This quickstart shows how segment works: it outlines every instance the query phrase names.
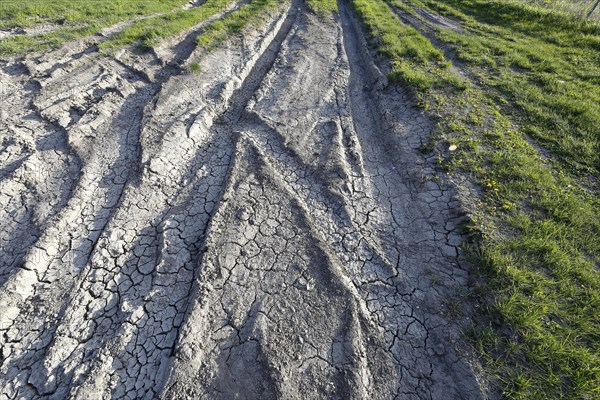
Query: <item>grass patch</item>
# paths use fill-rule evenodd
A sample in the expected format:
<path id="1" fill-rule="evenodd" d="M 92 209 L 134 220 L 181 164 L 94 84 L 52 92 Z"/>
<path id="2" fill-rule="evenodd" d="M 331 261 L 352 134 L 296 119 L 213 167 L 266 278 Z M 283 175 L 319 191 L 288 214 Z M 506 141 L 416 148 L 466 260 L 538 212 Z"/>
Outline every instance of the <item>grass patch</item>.
<path id="1" fill-rule="evenodd" d="M 438 150 L 447 142 L 458 145 L 458 152 L 439 152 L 441 166 L 451 173 L 466 174 L 483 189 L 468 227 L 472 240 L 467 250 L 483 279 L 479 299 L 489 322 L 476 327 L 469 333 L 504 397 L 514 399 L 591 399 L 600 397 L 600 233 L 600 201 L 594 189 L 583 183 L 590 175 L 597 178 L 598 117 L 598 75 L 597 27 L 568 16 L 504 1 L 461 0 L 419 1 L 410 2 L 458 19 L 464 27 L 464 33 L 439 31 L 438 38 L 454 45 L 467 75 L 463 90 L 457 90 L 443 59 L 415 62 L 413 54 L 398 50 L 390 51 L 390 44 L 403 40 L 406 27 L 395 27 L 387 20 L 400 24 L 390 8 L 383 8 L 380 1 L 352 0 L 353 4 L 379 51 L 389 57 L 392 65 L 410 65 L 416 76 L 433 73 L 427 85 L 399 76 L 401 82 L 410 85 L 418 100 L 438 122 L 439 135 L 445 141 L 437 143 Z M 530 137 L 549 149 L 549 158 L 542 157 Z M 422 38 L 411 42 L 428 49 Z"/>
<path id="2" fill-rule="evenodd" d="M 414 29 L 402 24 L 383 0 L 352 0 L 352 6 L 372 36 L 372 41 L 378 52 L 390 60 L 391 64 L 388 76 L 392 81 L 399 81 L 422 90 L 427 90 L 437 85 L 453 84 L 457 85 L 458 81 L 452 76 L 444 72 L 451 65 L 444 58 L 443 53 L 437 49 Z"/>
<path id="3" fill-rule="evenodd" d="M 334 13 L 338 12 L 338 7 L 337 0 L 307 0 L 306 2 L 309 8 L 316 14 L 320 15 L 324 15 L 330 13 Z"/>
<path id="4" fill-rule="evenodd" d="M 461 20 L 467 32 L 463 34 L 441 29 L 437 35 L 439 39 L 454 46 L 458 59 L 469 66 L 471 74 L 495 89 L 495 93 L 507 99 L 509 103 L 507 110 L 525 133 L 536 139 L 539 143 L 549 150 L 574 174 L 599 176 L 600 168 L 600 25 L 589 23 L 562 15 L 556 15 L 548 11 L 501 1 L 464 0 L 446 0 L 441 2 L 427 1 L 429 8 Z"/>
<path id="5" fill-rule="evenodd" d="M 26 36 L 22 35 L 18 36 L 10 37 L 0 41 L 0 57 L 6 57 L 18 55 L 23 56 L 29 53 L 46 50 L 59 47 L 65 42 L 93 34 L 103 27 L 101 24 L 94 24 L 79 28 L 69 28 L 61 29 L 57 31 L 49 33 L 30 36 Z"/>
<path id="6" fill-rule="evenodd" d="M 275 0 L 254 0 L 222 19 L 209 26 L 202 34 L 198 36 L 197 41 L 198 45 L 208 49 L 212 48 L 219 43 L 239 33 L 248 26 L 257 24 L 264 20 L 268 16 L 270 11 L 274 10 L 283 3 Z"/>
<path id="7" fill-rule="evenodd" d="M 192 73 L 200 73 L 201 71 L 201 66 L 196 62 L 192 62 L 189 66 L 189 71 Z"/>
<path id="8" fill-rule="evenodd" d="M 233 0 L 207 0 L 201 6 L 188 10 L 182 10 L 153 18 L 138 21 L 123 30 L 111 39 L 101 43 L 100 48 L 104 50 L 114 50 L 138 43 L 141 48 L 152 48 L 165 38 L 172 37 L 192 28 L 195 25 L 225 10 L 229 5 L 233 3 Z"/>
<path id="9" fill-rule="evenodd" d="M 526 5 L 537 8 L 548 9 L 555 12 L 563 13 L 580 18 L 587 18 L 588 14 L 592 11 L 592 8 L 596 0 L 512 0 L 517 3 Z M 597 8 L 589 17 L 591 20 L 600 21 L 600 9 Z"/>
<path id="10" fill-rule="evenodd" d="M 94 1 L 76 0 L 31 0 L 23 1 L 3 0 L 0 4 L 0 28 L 22 28 L 48 24 L 58 25 L 73 24 L 88 24 L 92 21 L 97 22 L 111 22 L 117 20 L 125 20 L 137 16 L 169 11 L 176 7 L 180 7 L 188 2 L 184 0 L 141 0 L 133 1 L 111 0 Z"/>
<path id="11" fill-rule="evenodd" d="M 56 29 L 51 32 L 31 35 L 17 35 L 0 40 L 0 57 L 19 55 L 58 47 L 67 41 L 94 34 L 103 28 L 135 17 L 156 13 L 167 12 L 186 3 L 186 0 L 169 0 L 165 1 L 149 0 L 130 1 L 126 2 L 117 0 L 96 1 L 48 0 L 32 0 L 28 1 L 0 1 L 0 28 L 30 28 L 42 25 L 57 25 Z"/>

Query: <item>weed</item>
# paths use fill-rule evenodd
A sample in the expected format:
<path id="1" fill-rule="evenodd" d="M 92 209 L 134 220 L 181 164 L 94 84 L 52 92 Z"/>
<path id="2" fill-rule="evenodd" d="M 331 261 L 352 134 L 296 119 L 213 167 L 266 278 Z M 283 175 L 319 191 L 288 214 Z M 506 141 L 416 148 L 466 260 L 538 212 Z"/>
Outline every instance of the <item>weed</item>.
<path id="1" fill-rule="evenodd" d="M 201 66 L 196 62 L 191 62 L 189 66 L 189 71 L 192 73 L 200 73 L 201 71 Z"/>

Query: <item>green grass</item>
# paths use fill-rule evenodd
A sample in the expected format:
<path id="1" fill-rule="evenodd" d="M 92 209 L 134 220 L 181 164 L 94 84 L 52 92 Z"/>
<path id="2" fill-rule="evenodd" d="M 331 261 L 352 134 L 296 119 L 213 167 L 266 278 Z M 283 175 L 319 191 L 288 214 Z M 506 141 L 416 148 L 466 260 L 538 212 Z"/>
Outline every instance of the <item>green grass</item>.
<path id="1" fill-rule="evenodd" d="M 235 1 L 232 0 L 208 0 L 200 6 L 189 10 L 182 10 L 172 13 L 148 19 L 137 21 L 120 32 L 111 39 L 101 43 L 100 48 L 104 50 L 115 50 L 138 43 L 141 48 L 151 48 L 166 38 L 175 36 L 185 31 L 190 29 L 195 25 L 211 17 L 224 10 Z"/>
<path id="2" fill-rule="evenodd" d="M 58 47 L 65 42 L 93 34 L 104 27 L 133 16 L 168 10 L 173 11 L 136 21 L 111 38 L 99 44 L 100 49 L 109 52 L 118 50 L 127 46 L 136 44 L 143 49 L 154 47 L 163 39 L 175 36 L 190 29 L 195 25 L 225 10 L 235 0 L 208 0 L 198 7 L 187 10 L 172 10 L 174 5 L 179 6 L 187 1 L 173 0 L 162 2 L 148 0 L 129 2 L 110 0 L 95 7 L 96 2 L 72 2 L 61 0 L 50 0 L 46 2 L 36 1 L 26 7 L 18 7 L 16 3 L 6 3 L 5 8 L 6 13 L 0 21 L 7 26 L 32 26 L 38 23 L 63 20 L 67 14 L 71 23 L 86 23 L 81 26 L 69 24 L 54 32 L 29 36 L 16 36 L 0 41 L 0 57 L 19 55 Z M 210 25 L 198 38 L 198 42 L 201 46 L 208 47 L 240 32 L 244 27 L 263 21 L 268 12 L 278 7 L 282 3 L 274 0 L 254 0 L 224 18 Z M 75 11 L 67 11 L 67 4 L 74 4 Z M 37 3 L 45 5 L 36 8 Z M 323 4 L 332 2 L 324 0 Z"/>
<path id="3" fill-rule="evenodd" d="M 252 0 L 252 1 L 224 18 L 210 25 L 197 39 L 197 44 L 205 48 L 210 49 L 226 39 L 239 33 L 248 26 L 257 24 L 265 20 L 266 16 L 268 16 L 270 11 L 274 10 L 283 3 L 276 0 Z"/>
<path id="4" fill-rule="evenodd" d="M 407 29 L 380 0 L 351 0 L 381 54 L 388 56 L 393 66 L 400 64 L 410 65 L 417 76 L 434 72 L 426 86 L 394 73 L 390 77 L 410 86 L 419 102 L 438 123 L 439 129 L 427 151 L 438 150 L 440 166 L 451 173 L 466 175 L 482 188 L 482 195 L 473 206 L 471 221 L 466 228 L 473 241 L 466 248 L 482 279 L 474 291 L 488 322 L 474 327 L 470 334 L 498 388 L 506 399 L 600 399 L 600 229 L 600 201 L 592 181 L 598 177 L 598 75 L 597 26 L 567 16 L 503 1 L 451 0 L 409 2 L 455 18 L 464 26 L 464 33 L 440 31 L 437 38 L 453 45 L 467 77 L 458 91 L 444 60 L 414 62 L 414 53 L 432 54 L 432 44 L 424 38 L 410 41 L 417 49 L 409 53 L 393 50 L 407 46 L 404 33 Z M 548 159 L 541 155 L 534 142 L 549 149 Z M 446 152 L 449 143 L 458 145 L 458 152 Z"/>
<path id="5" fill-rule="evenodd" d="M 201 66 L 196 62 L 192 62 L 189 66 L 189 71 L 192 73 L 196 73 L 196 74 L 201 72 Z"/>
<path id="6" fill-rule="evenodd" d="M 46 24 L 56 25 L 57 29 L 51 32 L 26 36 L 22 35 L 10 37 L 0 40 L 0 57 L 15 56 L 58 47 L 67 41 L 91 35 L 103 28 L 139 16 L 167 12 L 186 3 L 186 0 L 168 0 L 164 1 L 152 0 L 126 1 L 114 0 L 96 1 L 38 0 L 27 1 L 0 1 L 0 27 L 7 28 L 29 28 Z"/>
<path id="7" fill-rule="evenodd" d="M 581 18 L 586 18 L 591 10 L 596 0 L 513 0 L 514 2 L 537 8 L 549 9 L 555 12 L 559 12 L 569 14 Z M 600 8 L 597 8 L 589 18 L 593 20 L 600 21 Z"/>
<path id="8" fill-rule="evenodd" d="M 103 27 L 101 24 L 94 24 L 79 28 L 69 28 L 61 29 L 57 31 L 49 33 L 30 36 L 20 36 L 10 37 L 0 41 L 0 58 L 12 56 L 23 56 L 29 53 L 60 47 L 65 42 L 93 34 Z"/>
<path id="9" fill-rule="evenodd" d="M 525 132 L 554 154 L 573 173 L 581 175 L 591 174 L 597 176 L 600 171 L 600 25 L 587 23 L 550 12 L 498 1 L 468 0 L 426 1 L 432 9 L 461 20 L 467 32 L 440 31 L 437 36 L 443 41 L 454 46 L 459 60 L 469 65 L 470 71 L 478 79 L 493 87 L 499 95 L 505 97 L 517 113 L 512 113 L 515 120 Z"/>
<path id="10" fill-rule="evenodd" d="M 92 21 L 96 22 L 122 20 L 137 16 L 160 12 L 165 12 L 188 3 L 184 0 L 141 0 L 133 1 L 111 0 L 94 1 L 53 0 L 28 0 L 24 1 L 4 0 L 0 2 L 0 27 L 32 27 L 44 24 L 55 24 L 59 25 L 70 24 L 88 24 Z"/>
<path id="11" fill-rule="evenodd" d="M 316 14 L 323 15 L 338 12 L 338 7 L 337 0 L 307 0 L 306 2 L 309 8 Z"/>
<path id="12" fill-rule="evenodd" d="M 443 71 L 451 65 L 445 60 L 442 52 L 434 47 L 431 43 L 414 29 L 400 23 L 387 4 L 380 0 L 352 0 L 352 6 L 372 35 L 373 42 L 379 53 L 388 58 L 391 62 L 389 77 L 394 80 L 423 89 L 429 89 L 436 85 L 444 85 L 448 83 L 455 83 L 456 79 Z"/>

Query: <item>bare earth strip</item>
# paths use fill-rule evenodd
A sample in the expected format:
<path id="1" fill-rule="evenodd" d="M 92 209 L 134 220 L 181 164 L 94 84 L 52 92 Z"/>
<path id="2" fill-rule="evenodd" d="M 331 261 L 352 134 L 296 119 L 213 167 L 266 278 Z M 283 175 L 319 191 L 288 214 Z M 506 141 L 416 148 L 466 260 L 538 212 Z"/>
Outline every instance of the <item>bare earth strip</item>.
<path id="1" fill-rule="evenodd" d="M 449 183 L 434 179 L 433 164 L 418 151 L 427 142 L 431 124 L 400 86 L 388 86 L 371 59 L 361 30 L 342 1 L 339 15 L 316 17 L 300 2 L 284 3 L 261 28 L 252 28 L 208 54 L 193 51 L 193 40 L 203 25 L 141 58 L 127 50 L 116 59 L 99 55 L 95 43 L 83 40 L 49 53 L 3 63 L 0 78 L 6 85 L 0 124 L 0 347 L 0 379 L 3 399 L 233 399 L 323 399 L 475 399 L 485 397 L 461 336 L 471 312 L 468 302 L 457 302 L 466 295 L 469 272 L 457 250 L 463 238 L 455 232 L 462 219 L 458 197 Z M 198 57 L 201 74 L 185 73 L 176 66 L 187 62 Z"/>

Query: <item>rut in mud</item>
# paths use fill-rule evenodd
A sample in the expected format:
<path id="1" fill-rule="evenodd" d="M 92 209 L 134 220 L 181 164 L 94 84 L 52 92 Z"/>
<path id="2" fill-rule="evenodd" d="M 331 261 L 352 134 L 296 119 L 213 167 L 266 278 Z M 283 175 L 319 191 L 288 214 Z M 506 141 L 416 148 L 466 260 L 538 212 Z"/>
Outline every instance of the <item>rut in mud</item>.
<path id="1" fill-rule="evenodd" d="M 468 270 L 459 258 L 461 206 L 451 186 L 434 178 L 433 164 L 418 151 L 427 142 L 432 126 L 401 87 L 387 84 L 372 60 L 360 27 L 344 1 L 336 17 L 316 17 L 299 1 L 281 7 L 264 26 L 247 31 L 207 54 L 193 47 L 202 26 L 144 57 L 125 52 L 115 58 L 98 56 L 97 38 L 68 44 L 59 50 L 2 64 L 2 81 L 6 83 L 0 126 L 0 244 L 0 379 L 5 399 L 155 399 L 301 399 L 476 399 L 484 396 L 465 354 L 461 330 L 468 325 L 469 304 L 456 304 L 457 295 L 467 290 Z M 179 65 L 198 59 L 202 73 L 186 73 Z"/>

